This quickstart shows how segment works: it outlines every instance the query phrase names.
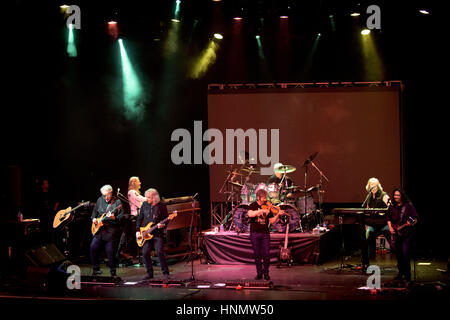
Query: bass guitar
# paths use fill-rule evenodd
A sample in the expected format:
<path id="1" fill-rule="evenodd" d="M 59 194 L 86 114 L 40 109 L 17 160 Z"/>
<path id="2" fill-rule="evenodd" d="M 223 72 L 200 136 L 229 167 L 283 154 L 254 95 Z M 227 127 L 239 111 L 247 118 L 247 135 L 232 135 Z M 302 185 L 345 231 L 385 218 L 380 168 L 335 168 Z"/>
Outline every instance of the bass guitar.
<path id="1" fill-rule="evenodd" d="M 97 221 L 92 223 L 91 230 L 92 235 L 95 235 L 98 231 L 104 224 L 103 221 L 107 218 L 111 217 L 114 213 L 114 212 L 122 207 L 122 204 L 119 204 L 118 206 L 113 209 L 113 210 L 106 213 L 103 213 L 100 217 L 95 219 Z"/>
<path id="2" fill-rule="evenodd" d="M 74 208 L 69 207 L 65 209 L 61 210 L 57 212 L 54 218 L 53 224 L 53 228 L 57 228 L 62 225 L 71 222 L 73 219 L 72 211 L 73 212 L 82 206 L 88 205 L 91 202 L 87 201 L 80 204 Z"/>
<path id="3" fill-rule="evenodd" d="M 416 225 L 417 221 L 418 220 L 412 217 L 409 217 L 407 222 L 403 224 L 391 224 L 392 228 L 393 228 L 395 233 L 391 234 L 391 239 L 393 243 L 399 238 L 408 236 L 411 231 L 412 227 Z"/>
<path id="4" fill-rule="evenodd" d="M 153 238 L 153 236 L 152 232 L 158 228 L 158 224 L 165 224 L 168 221 L 174 219 L 177 215 L 177 211 L 175 211 L 166 218 L 155 225 L 154 226 L 154 222 L 150 222 L 147 226 L 143 227 L 140 228 L 140 237 L 137 237 L 137 243 L 140 248 L 144 245 L 145 241 L 149 240 Z"/>

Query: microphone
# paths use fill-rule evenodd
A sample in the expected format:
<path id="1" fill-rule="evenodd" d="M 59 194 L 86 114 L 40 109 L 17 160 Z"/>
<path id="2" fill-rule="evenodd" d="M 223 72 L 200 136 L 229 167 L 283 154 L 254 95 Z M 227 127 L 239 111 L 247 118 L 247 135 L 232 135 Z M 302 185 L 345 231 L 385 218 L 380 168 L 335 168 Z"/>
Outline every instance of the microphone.
<path id="1" fill-rule="evenodd" d="M 120 188 L 117 188 L 117 194 L 118 196 L 120 192 Z"/>

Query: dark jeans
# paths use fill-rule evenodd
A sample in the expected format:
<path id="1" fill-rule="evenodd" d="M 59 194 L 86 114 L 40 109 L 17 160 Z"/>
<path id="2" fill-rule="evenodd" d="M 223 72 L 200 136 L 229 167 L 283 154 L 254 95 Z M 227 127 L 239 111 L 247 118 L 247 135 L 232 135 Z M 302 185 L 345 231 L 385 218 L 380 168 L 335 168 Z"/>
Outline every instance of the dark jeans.
<path id="1" fill-rule="evenodd" d="M 411 237 L 407 237 L 405 238 L 399 237 L 392 242 L 391 245 L 397 259 L 397 266 L 400 274 L 410 277 L 411 275 L 411 269 L 409 251 L 411 241 Z"/>
<path id="2" fill-rule="evenodd" d="M 115 274 L 116 270 L 115 256 L 117 245 L 117 241 L 107 241 L 99 239 L 95 237 L 92 240 L 90 248 L 90 254 L 92 266 L 94 271 L 100 271 L 99 262 L 99 258 L 100 250 L 105 249 L 108 260 L 108 266 L 110 270 L 111 274 Z"/>
<path id="3" fill-rule="evenodd" d="M 164 238 L 158 236 L 154 236 L 150 241 L 146 241 L 143 247 L 142 253 L 147 272 L 151 276 L 153 276 L 153 271 L 151 255 L 151 248 L 153 243 L 156 253 L 159 259 L 161 268 L 164 275 L 169 275 L 169 271 L 167 263 L 165 254 L 163 250 Z"/>
<path id="4" fill-rule="evenodd" d="M 269 273 L 270 257 L 270 234 L 266 233 L 259 233 L 255 232 L 250 234 L 250 238 L 253 248 L 257 274 Z"/>

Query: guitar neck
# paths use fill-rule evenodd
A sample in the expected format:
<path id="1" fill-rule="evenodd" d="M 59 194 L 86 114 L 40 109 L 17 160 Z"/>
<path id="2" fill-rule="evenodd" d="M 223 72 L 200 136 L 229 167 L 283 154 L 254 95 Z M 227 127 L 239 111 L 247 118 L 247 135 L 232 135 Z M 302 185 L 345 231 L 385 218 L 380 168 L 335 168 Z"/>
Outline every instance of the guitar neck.
<path id="1" fill-rule="evenodd" d="M 287 249 L 288 239 L 289 228 L 289 224 L 286 225 L 285 241 L 284 245 L 284 249 Z"/>

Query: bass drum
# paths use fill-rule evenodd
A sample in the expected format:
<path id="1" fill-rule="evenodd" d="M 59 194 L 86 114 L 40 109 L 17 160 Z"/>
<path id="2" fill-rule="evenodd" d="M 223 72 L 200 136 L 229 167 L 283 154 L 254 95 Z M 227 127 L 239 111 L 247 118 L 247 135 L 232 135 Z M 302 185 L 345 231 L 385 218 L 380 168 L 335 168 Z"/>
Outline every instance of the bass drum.
<path id="1" fill-rule="evenodd" d="M 236 231 L 242 233 L 247 233 L 251 230 L 250 229 L 249 219 L 247 214 L 249 206 L 245 204 L 241 204 L 234 208 L 233 213 L 233 221 L 235 228 Z"/>
<path id="2" fill-rule="evenodd" d="M 296 208 L 295 207 L 290 205 L 285 204 L 283 205 L 279 205 L 280 209 L 282 210 L 289 215 L 289 232 L 294 232 L 300 225 L 300 217 Z M 282 220 L 280 216 L 279 218 L 274 225 L 273 223 L 272 227 L 277 231 L 275 232 L 285 233 L 286 231 L 286 225 Z"/>

